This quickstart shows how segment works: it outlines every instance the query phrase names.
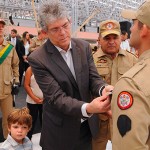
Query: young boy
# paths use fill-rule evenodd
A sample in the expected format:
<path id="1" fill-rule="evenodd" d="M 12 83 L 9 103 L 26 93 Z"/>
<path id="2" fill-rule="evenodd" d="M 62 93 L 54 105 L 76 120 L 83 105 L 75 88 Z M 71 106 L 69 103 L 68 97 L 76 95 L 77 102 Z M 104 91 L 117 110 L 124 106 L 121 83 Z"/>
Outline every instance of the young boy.
<path id="1" fill-rule="evenodd" d="M 8 123 L 8 129 L 9 133 L 7 138 L 0 147 L 0 150 L 32 150 L 32 144 L 28 137 L 26 136 L 30 129 L 31 129 L 32 123 L 32 118 L 29 112 L 28 108 L 24 107 L 21 109 L 14 109 L 9 115 L 7 119 Z"/>

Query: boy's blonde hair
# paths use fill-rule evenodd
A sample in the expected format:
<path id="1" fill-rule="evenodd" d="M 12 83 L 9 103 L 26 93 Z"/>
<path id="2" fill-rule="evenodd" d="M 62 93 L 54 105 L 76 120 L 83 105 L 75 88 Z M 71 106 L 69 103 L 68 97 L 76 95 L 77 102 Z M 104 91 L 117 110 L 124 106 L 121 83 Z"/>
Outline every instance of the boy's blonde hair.
<path id="1" fill-rule="evenodd" d="M 9 114 L 7 119 L 8 125 L 9 129 L 10 128 L 12 124 L 19 123 L 17 124 L 23 125 L 24 124 L 28 126 L 29 130 L 31 129 L 32 125 L 32 117 L 29 113 L 29 109 L 26 107 L 24 107 L 20 109 L 15 109 Z"/>

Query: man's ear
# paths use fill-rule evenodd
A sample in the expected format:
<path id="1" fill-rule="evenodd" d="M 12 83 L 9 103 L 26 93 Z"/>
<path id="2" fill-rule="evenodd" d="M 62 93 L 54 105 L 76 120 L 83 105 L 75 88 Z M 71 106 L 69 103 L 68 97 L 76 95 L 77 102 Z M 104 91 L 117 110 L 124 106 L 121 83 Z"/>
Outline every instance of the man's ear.
<path id="1" fill-rule="evenodd" d="M 140 36 L 143 37 L 147 36 L 149 31 L 148 27 L 144 24 L 140 31 Z"/>

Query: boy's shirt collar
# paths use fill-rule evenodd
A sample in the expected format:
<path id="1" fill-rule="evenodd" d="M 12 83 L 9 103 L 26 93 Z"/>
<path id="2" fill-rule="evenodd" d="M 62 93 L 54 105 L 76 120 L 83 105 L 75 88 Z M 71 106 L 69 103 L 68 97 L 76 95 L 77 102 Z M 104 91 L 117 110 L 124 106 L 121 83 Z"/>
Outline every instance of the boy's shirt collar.
<path id="1" fill-rule="evenodd" d="M 12 147 L 13 146 L 21 145 L 17 142 L 8 134 L 8 135 L 7 139 L 10 144 L 11 142 Z M 27 137 L 26 136 L 23 140 L 23 144 L 28 142 L 30 139 Z"/>

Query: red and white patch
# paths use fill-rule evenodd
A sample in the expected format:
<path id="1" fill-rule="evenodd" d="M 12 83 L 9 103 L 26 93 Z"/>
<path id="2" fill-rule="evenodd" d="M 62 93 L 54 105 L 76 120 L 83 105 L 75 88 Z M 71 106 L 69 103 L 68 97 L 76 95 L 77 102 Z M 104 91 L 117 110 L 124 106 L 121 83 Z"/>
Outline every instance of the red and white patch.
<path id="1" fill-rule="evenodd" d="M 110 22 L 106 24 L 106 29 L 110 30 L 114 28 L 114 24 L 111 22 Z"/>
<path id="2" fill-rule="evenodd" d="M 123 110 L 125 110 L 131 107 L 133 103 L 133 98 L 131 94 L 128 92 L 125 91 L 121 92 L 118 96 L 117 103 L 119 108 Z"/>

